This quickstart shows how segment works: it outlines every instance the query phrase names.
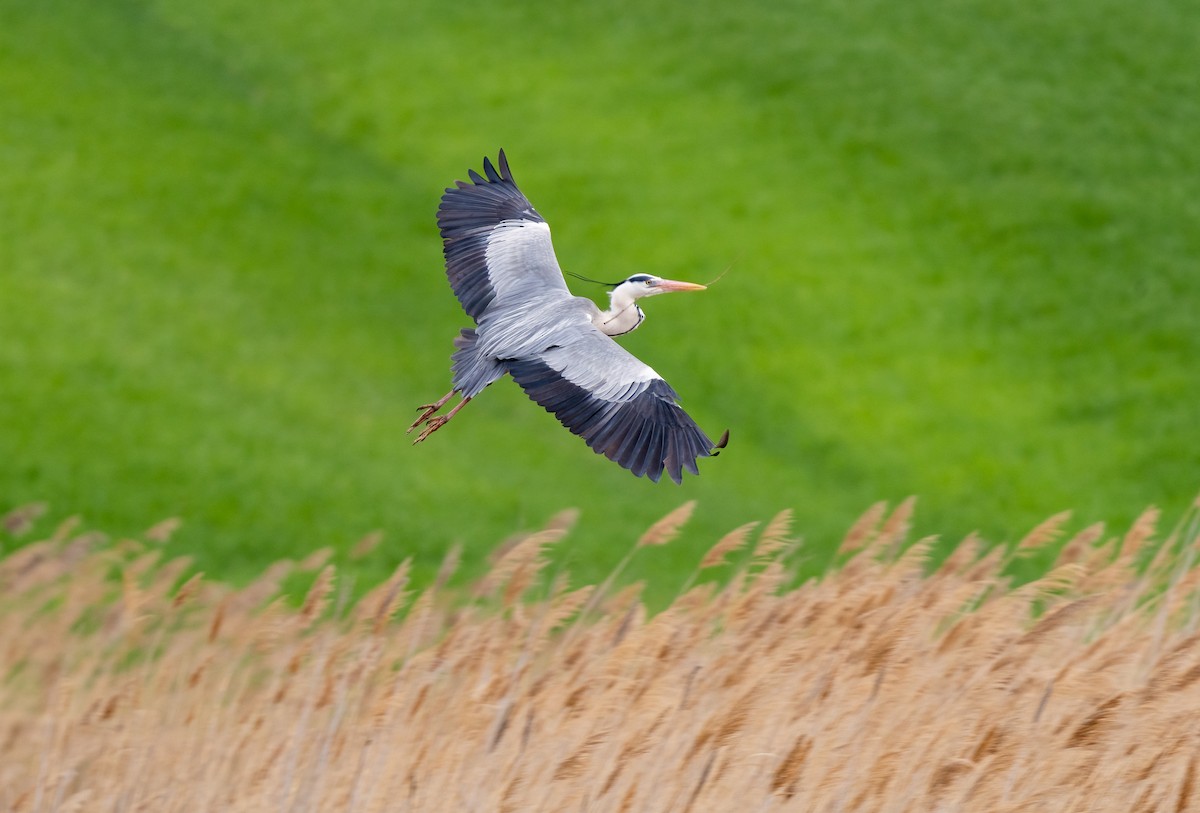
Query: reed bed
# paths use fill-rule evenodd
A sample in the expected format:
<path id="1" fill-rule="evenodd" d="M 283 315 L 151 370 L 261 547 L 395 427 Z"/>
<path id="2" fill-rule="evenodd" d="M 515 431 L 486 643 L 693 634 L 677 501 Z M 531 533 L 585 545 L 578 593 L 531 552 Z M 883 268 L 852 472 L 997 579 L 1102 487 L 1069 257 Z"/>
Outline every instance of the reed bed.
<path id="1" fill-rule="evenodd" d="M 299 563 L 278 563 L 242 589 L 186 575 L 186 561 L 160 561 L 159 544 L 174 527 L 165 522 L 137 540 L 102 544 L 70 523 L 0 559 L 0 810 L 23 811 L 1180 811 L 1200 808 L 1200 658 L 1197 508 L 1161 539 L 1154 510 L 1114 537 L 1095 525 L 1063 541 L 1064 516 L 1053 517 L 1009 549 L 968 538 L 937 566 L 930 564 L 931 539 L 907 541 L 911 500 L 890 511 L 876 505 L 849 529 L 836 567 L 821 578 L 796 585 L 791 569 L 797 555 L 786 512 L 762 526 L 743 526 L 714 542 L 687 588 L 661 613 L 647 613 L 636 585 L 571 586 L 546 568 L 546 551 L 569 534 L 569 515 L 502 545 L 486 575 L 468 589 L 447 585 L 456 552 L 432 586 L 411 591 L 406 564 L 356 602 L 348 601 L 324 550 Z M 1045 577 L 1013 588 L 1004 574 L 1013 558 L 1033 552 L 1058 559 Z M 650 529 L 632 548 L 669 543 L 691 509 L 686 504 Z M 297 566 L 318 573 L 302 603 L 282 600 L 279 581 Z M 27 517 L 16 511 L 5 522 L 15 532 Z"/>

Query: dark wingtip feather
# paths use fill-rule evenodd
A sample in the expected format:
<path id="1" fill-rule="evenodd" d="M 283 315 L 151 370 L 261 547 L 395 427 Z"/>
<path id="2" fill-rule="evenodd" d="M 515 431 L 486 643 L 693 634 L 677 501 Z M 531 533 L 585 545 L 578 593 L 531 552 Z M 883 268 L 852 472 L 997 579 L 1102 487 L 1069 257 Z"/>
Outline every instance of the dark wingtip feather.
<path id="1" fill-rule="evenodd" d="M 503 180 L 500 174 L 496 170 L 495 166 L 491 162 L 490 158 L 485 157 L 483 161 L 483 166 L 485 173 L 490 181 L 497 184 Z"/>

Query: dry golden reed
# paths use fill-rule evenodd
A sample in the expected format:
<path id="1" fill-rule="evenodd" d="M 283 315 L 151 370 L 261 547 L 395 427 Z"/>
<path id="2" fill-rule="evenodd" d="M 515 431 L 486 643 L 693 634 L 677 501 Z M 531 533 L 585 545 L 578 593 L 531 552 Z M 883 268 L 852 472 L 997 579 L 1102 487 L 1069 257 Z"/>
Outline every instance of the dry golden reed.
<path id="1" fill-rule="evenodd" d="M 704 569 L 720 566 L 726 564 L 728 555 L 744 546 L 750 535 L 759 523 L 754 521 L 738 527 L 721 538 L 709 550 L 702 559 L 699 568 Z"/>
<path id="2" fill-rule="evenodd" d="M 690 517 L 695 507 L 696 501 L 690 500 L 681 505 L 653 524 L 640 538 L 637 543 L 637 547 L 664 545 L 673 540 Z"/>
<path id="3" fill-rule="evenodd" d="M 838 550 L 839 554 L 857 551 L 872 540 L 877 532 L 879 524 L 886 513 L 888 503 L 880 501 L 874 504 L 863 513 L 851 526 L 844 538 Z"/>
<path id="4" fill-rule="evenodd" d="M 791 527 L 793 513 L 791 509 L 784 509 L 773 518 L 764 529 L 755 547 L 753 554 L 753 559 L 760 562 L 768 560 L 775 554 L 789 546 L 791 541 L 787 537 Z"/>
<path id="5" fill-rule="evenodd" d="M 1058 538 L 1062 526 L 1071 518 L 1072 512 L 1064 511 L 1050 517 L 1036 526 L 1017 544 L 1016 549 L 1020 551 L 1036 550 L 1053 542 Z"/>
<path id="6" fill-rule="evenodd" d="M 1200 526 L 1200 504 L 1160 542 L 1157 512 L 1146 511 L 1127 533 L 1105 540 L 1098 525 L 1057 543 L 1067 518 L 1056 514 L 1006 551 L 970 536 L 940 564 L 930 563 L 932 540 L 906 541 L 914 503 L 909 499 L 890 513 L 879 503 L 854 524 L 840 550 L 849 559 L 822 578 L 795 586 L 786 565 L 791 514 L 779 513 L 727 580 L 690 585 L 658 615 L 647 614 L 637 586 L 571 586 L 563 575 L 547 576 L 545 550 L 568 533 L 573 513 L 509 541 L 475 589 L 445 588 L 459 555 L 452 550 L 436 581 L 410 600 L 408 560 L 351 607 L 324 550 L 300 563 L 320 571 L 300 606 L 280 599 L 280 583 L 295 566 L 279 562 L 242 590 L 188 574 L 185 560 L 161 562 L 161 543 L 174 525 L 154 525 L 147 542 L 103 543 L 71 521 L 0 560 L 0 811 L 733 811 L 1180 811 L 1200 809 L 1200 568 L 1193 567 Z M 1003 569 L 1020 550 L 1054 550 L 1060 559 L 1043 578 L 1012 588 Z M 692 510 L 689 502 L 662 519 L 633 548 L 670 541 Z M 753 525 L 725 535 L 705 553 L 697 572 L 747 544 Z M 12 512 L 2 521 L 11 534 L 37 528 L 40 507 Z"/>

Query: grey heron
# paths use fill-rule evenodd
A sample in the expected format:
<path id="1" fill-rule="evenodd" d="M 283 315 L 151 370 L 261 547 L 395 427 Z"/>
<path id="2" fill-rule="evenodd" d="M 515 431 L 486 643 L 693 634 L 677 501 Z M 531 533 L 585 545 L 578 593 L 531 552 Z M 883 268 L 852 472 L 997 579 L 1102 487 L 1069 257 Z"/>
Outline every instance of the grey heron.
<path id="1" fill-rule="evenodd" d="M 487 386 L 507 373 L 537 402 L 595 451 L 638 475 L 658 482 L 664 469 L 676 483 L 681 483 L 683 469 L 698 475 L 697 458 L 713 455 L 726 444 L 728 433 L 715 445 L 677 402 L 677 394 L 654 370 L 618 345 L 612 338 L 635 330 L 645 319 L 638 300 L 667 292 L 703 290 L 706 286 L 637 273 L 612 286 L 609 309 L 602 310 L 588 298 L 572 296 L 556 259 L 548 224 L 516 186 L 503 149 L 496 165 L 484 157 L 484 177 L 471 168 L 470 182 L 458 181 L 444 192 L 437 215 L 449 284 L 475 327 L 462 329 L 454 342 L 451 391 L 434 403 L 423 405 L 409 432 L 424 424 L 415 445 L 443 426 Z M 462 399 L 444 415 L 436 415 L 457 393 Z"/>

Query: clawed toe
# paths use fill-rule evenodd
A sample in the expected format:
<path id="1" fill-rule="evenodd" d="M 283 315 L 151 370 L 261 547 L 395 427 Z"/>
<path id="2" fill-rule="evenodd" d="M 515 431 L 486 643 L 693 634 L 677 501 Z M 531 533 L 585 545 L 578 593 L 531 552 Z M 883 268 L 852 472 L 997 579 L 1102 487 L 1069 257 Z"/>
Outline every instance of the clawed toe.
<path id="1" fill-rule="evenodd" d="M 455 390 L 451 390 L 447 394 L 437 401 L 433 403 L 422 405 L 416 408 L 421 413 L 405 432 L 410 433 L 419 426 L 429 420 L 431 416 L 448 403 L 455 394 Z M 428 433 L 424 433 L 418 440 L 422 439 Z"/>
<path id="2" fill-rule="evenodd" d="M 435 403 L 423 405 L 417 408 L 421 413 L 417 419 L 408 429 L 406 433 L 410 433 L 422 424 L 426 424 L 425 427 L 413 441 L 414 445 L 421 442 L 451 419 L 466 403 L 470 401 L 470 397 L 465 397 L 444 416 L 434 416 L 436 412 L 448 403 L 455 394 L 456 390 L 452 390 Z"/>
<path id="3" fill-rule="evenodd" d="M 446 416 L 437 416 L 429 418 L 426 426 L 413 441 L 414 445 L 421 442 L 438 429 L 442 427 L 450 419 Z"/>
<path id="4" fill-rule="evenodd" d="M 419 417 L 409 426 L 405 433 L 410 433 L 419 426 L 427 421 L 434 412 L 440 407 L 434 404 L 427 404 L 416 408 L 422 412 Z"/>

